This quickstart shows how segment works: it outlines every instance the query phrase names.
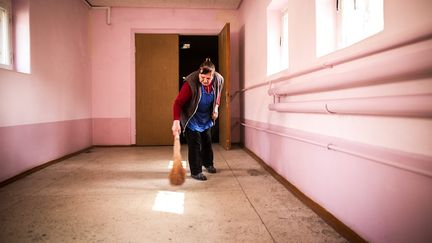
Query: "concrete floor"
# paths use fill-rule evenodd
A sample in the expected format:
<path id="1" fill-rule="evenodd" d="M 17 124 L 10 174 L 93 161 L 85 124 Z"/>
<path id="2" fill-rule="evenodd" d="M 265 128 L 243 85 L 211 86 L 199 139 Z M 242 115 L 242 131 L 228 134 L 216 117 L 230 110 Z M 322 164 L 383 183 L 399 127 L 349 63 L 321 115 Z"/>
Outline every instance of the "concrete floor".
<path id="1" fill-rule="evenodd" d="M 313 212 L 305 206 L 270 175 L 251 157 L 241 149 L 237 148 L 227 151 L 214 144 L 216 174 L 206 174 L 209 180 L 199 181 L 187 177 L 186 183 L 179 187 L 170 186 L 167 177 L 169 171 L 168 164 L 172 154 L 172 147 L 97 147 L 46 168 L 4 187 L 0 188 L 0 242 L 180 242 L 184 243 L 195 242 L 347 242 Z M 182 146 L 182 158 L 187 158 L 186 146 Z"/>

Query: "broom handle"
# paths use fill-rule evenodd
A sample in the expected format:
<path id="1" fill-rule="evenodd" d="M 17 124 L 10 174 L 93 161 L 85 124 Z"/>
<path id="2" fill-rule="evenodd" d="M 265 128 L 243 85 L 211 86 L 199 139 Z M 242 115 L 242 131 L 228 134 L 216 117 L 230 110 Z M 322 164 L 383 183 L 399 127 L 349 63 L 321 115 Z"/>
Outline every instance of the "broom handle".
<path id="1" fill-rule="evenodd" d="M 180 148 L 181 144 L 180 146 L 180 140 L 179 133 L 178 133 L 174 136 L 174 140 L 173 153 L 174 158 L 177 158 L 181 160 Z"/>

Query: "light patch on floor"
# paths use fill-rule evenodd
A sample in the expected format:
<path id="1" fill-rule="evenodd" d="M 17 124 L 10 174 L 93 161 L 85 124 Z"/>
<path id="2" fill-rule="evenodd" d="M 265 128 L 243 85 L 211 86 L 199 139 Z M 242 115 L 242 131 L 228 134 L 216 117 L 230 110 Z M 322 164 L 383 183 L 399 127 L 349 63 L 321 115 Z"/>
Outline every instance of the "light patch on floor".
<path id="1" fill-rule="evenodd" d="M 184 210 L 184 200 L 185 196 L 184 193 L 180 192 L 164 191 L 159 191 L 156 196 L 154 204 L 152 210 L 178 214 L 183 214 Z"/>
<path id="2" fill-rule="evenodd" d="M 173 160 L 170 160 L 168 165 L 168 169 L 172 169 L 173 165 Z M 182 164 L 183 168 L 187 169 L 187 161 L 182 161 Z"/>

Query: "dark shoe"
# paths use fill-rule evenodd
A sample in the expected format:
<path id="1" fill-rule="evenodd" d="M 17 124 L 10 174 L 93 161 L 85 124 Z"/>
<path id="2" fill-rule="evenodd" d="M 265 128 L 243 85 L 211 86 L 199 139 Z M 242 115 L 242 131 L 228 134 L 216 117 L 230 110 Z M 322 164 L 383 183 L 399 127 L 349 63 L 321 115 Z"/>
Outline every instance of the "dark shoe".
<path id="1" fill-rule="evenodd" d="M 205 167 L 208 173 L 216 173 L 216 170 L 214 166 L 207 166 L 209 167 Z"/>
<path id="2" fill-rule="evenodd" d="M 196 175 L 191 175 L 191 177 L 197 180 L 199 180 L 203 181 L 207 180 L 207 177 L 202 173 L 200 173 Z"/>

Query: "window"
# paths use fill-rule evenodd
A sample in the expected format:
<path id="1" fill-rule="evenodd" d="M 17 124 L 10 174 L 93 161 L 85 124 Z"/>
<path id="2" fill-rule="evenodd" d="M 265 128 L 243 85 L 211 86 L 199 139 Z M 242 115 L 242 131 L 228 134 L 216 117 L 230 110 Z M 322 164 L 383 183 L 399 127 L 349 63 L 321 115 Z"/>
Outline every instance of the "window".
<path id="1" fill-rule="evenodd" d="M 288 68 L 289 58 L 289 49 L 288 42 L 289 38 L 288 33 L 288 13 L 286 10 L 282 15 L 281 21 L 282 21 L 281 27 L 280 48 L 280 68 L 281 70 L 286 69 Z"/>
<path id="2" fill-rule="evenodd" d="M 383 30 L 384 25 L 383 20 L 383 0 L 346 0 L 340 1 L 339 6 L 337 7 L 339 30 L 340 34 L 338 35 L 339 39 L 338 47 L 342 48 L 351 45 L 377 33 Z"/>
<path id="3" fill-rule="evenodd" d="M 10 0 L 0 0 L 0 67 L 3 68 L 12 69 L 12 44 L 11 11 L 11 4 Z"/>
<path id="4" fill-rule="evenodd" d="M 287 8 L 287 0 L 273 0 L 269 5 L 267 9 L 267 74 L 271 75 L 289 68 L 289 47 L 288 42 L 289 38 L 288 29 L 289 28 L 288 21 L 289 20 Z"/>
<path id="5" fill-rule="evenodd" d="M 316 0 L 316 15 L 317 37 L 317 56 L 322 56 L 339 49 L 349 46 L 378 33 L 384 29 L 384 17 L 383 0 Z"/>

